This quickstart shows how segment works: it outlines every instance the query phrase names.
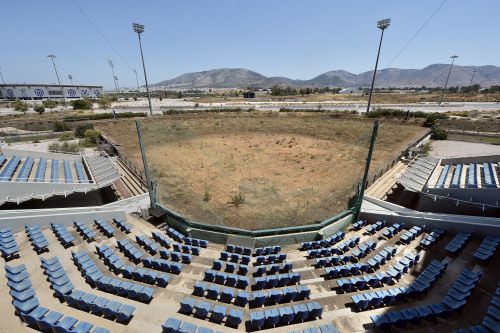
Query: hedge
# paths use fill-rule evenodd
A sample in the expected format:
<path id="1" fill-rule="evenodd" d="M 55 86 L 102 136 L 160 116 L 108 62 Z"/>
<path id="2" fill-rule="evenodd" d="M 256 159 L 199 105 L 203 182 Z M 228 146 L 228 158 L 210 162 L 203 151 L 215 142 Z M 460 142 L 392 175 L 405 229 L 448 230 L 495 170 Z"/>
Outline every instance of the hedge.
<path id="1" fill-rule="evenodd" d="M 114 117 L 113 113 L 100 113 L 98 114 L 83 115 L 77 116 L 69 116 L 62 118 L 65 120 L 94 120 L 109 119 L 113 119 Z M 148 113 L 142 112 L 138 113 L 130 112 L 124 112 L 120 113 L 116 113 L 117 118 L 125 118 L 142 117 L 146 117 Z"/>

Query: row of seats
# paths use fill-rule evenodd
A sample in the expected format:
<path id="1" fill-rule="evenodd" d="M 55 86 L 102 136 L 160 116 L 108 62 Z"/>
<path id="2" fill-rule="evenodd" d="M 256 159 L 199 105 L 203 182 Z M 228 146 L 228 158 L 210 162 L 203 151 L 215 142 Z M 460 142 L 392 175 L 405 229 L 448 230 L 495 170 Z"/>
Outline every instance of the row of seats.
<path id="1" fill-rule="evenodd" d="M 367 220 L 362 220 L 358 221 L 352 224 L 353 229 L 356 230 L 360 230 L 362 227 L 366 226 L 367 222 Z"/>
<path id="2" fill-rule="evenodd" d="M 196 246 L 200 246 L 204 248 L 208 246 L 209 241 L 190 237 L 186 237 L 181 233 L 172 228 L 167 225 L 164 228 L 168 236 L 181 243 L 183 242 L 186 244 Z"/>
<path id="3" fill-rule="evenodd" d="M 173 243 L 172 247 L 174 251 L 186 253 L 190 253 L 194 255 L 199 255 L 202 249 L 202 248 L 198 246 L 194 246 L 185 244 Z"/>
<path id="4" fill-rule="evenodd" d="M 493 256 L 496 251 L 498 246 L 500 242 L 500 237 L 497 237 L 487 236 L 483 241 L 479 247 L 474 254 L 474 257 L 485 262 L 489 261 Z"/>
<path id="5" fill-rule="evenodd" d="M 284 262 L 280 264 L 271 264 L 268 266 L 262 265 L 264 266 L 257 266 L 255 272 L 256 276 L 261 276 L 265 274 L 269 275 L 272 274 L 290 272 L 293 268 L 293 263 L 291 262 Z"/>
<path id="6" fill-rule="evenodd" d="M 252 297 L 253 300 L 252 307 L 259 307 L 267 303 L 274 304 L 278 303 L 282 301 L 287 302 L 294 301 L 298 296 L 300 299 L 304 299 L 309 298 L 311 292 L 308 286 L 304 285 L 304 286 L 299 285 L 295 289 L 291 287 L 288 287 L 281 290 L 275 289 L 268 290 L 267 297 L 265 293 L 261 291 L 257 292 L 253 292 Z"/>
<path id="7" fill-rule="evenodd" d="M 115 319 L 118 321 L 125 321 L 129 319 L 134 311 L 136 307 L 109 300 L 101 297 L 99 298 L 95 295 L 90 293 L 86 293 L 80 290 L 75 289 L 67 275 L 61 276 L 54 275 L 54 273 L 64 269 L 62 267 L 57 257 L 54 257 L 49 259 L 40 258 L 42 262 L 42 266 L 48 276 L 54 290 L 58 290 L 60 294 L 58 295 L 63 297 L 68 305 L 75 306 L 82 310 L 89 311 L 94 314 L 103 316 L 109 319 Z M 61 294 L 60 283 L 67 280 L 66 284 L 71 284 L 72 288 L 64 288 L 65 292 Z"/>
<path id="8" fill-rule="evenodd" d="M 249 266 L 247 265 L 242 264 L 238 265 L 235 263 L 222 261 L 220 260 L 214 260 L 213 262 L 212 269 L 219 271 L 223 269 L 225 263 L 225 267 L 224 271 L 228 273 L 233 273 L 236 271 L 238 275 L 240 275 L 245 276 L 249 271 Z M 279 264 L 278 267 L 279 269 Z"/>
<path id="9" fill-rule="evenodd" d="M 474 273 L 465 269 L 456 280 L 454 284 L 450 289 L 447 295 L 442 299 L 441 303 L 437 303 L 426 306 L 421 306 L 416 308 L 399 311 L 391 312 L 384 314 L 371 316 L 372 321 L 374 322 L 378 329 L 385 331 L 390 330 L 391 326 L 403 328 L 409 323 L 415 325 L 419 325 L 422 320 L 434 321 L 438 317 L 445 319 L 449 318 L 452 312 L 457 311 L 461 311 L 466 304 L 471 292 L 475 287 L 483 272 Z"/>
<path id="10" fill-rule="evenodd" d="M 279 253 L 277 254 L 271 254 L 264 256 L 256 256 L 255 258 L 257 266 L 258 265 L 262 265 L 266 263 L 274 263 L 275 261 L 279 261 L 281 262 L 286 260 L 287 258 L 287 254 L 285 253 Z M 242 262 L 244 257 L 246 256 L 242 256 Z"/>
<path id="11" fill-rule="evenodd" d="M 47 275 L 52 288 L 58 297 L 62 298 L 71 291 L 75 288 L 65 270 L 57 257 L 54 257 L 47 259 L 40 257 L 41 262 L 42 262 L 41 266 L 44 270 L 44 273 Z"/>
<path id="12" fill-rule="evenodd" d="M 29 238 L 36 252 L 40 252 L 48 248 L 49 243 L 43 233 L 42 229 L 37 225 L 33 226 L 29 226 L 25 225 L 25 228 Z"/>
<path id="13" fill-rule="evenodd" d="M 199 246 L 203 247 L 201 248 L 206 248 L 208 245 L 209 241 L 206 240 L 189 237 L 185 237 L 184 239 L 184 243 L 188 245 Z"/>
<path id="14" fill-rule="evenodd" d="M 436 188 L 444 188 L 445 183 L 447 179 L 451 166 L 450 164 L 446 165 L 445 165 L 440 175 L 436 184 Z"/>
<path id="15" fill-rule="evenodd" d="M 153 255 L 156 254 L 159 248 L 160 247 L 156 244 L 150 239 L 144 235 L 136 235 L 136 243 L 140 245 L 142 247 L 147 251 Z"/>
<path id="16" fill-rule="evenodd" d="M 478 188 L 478 181 L 477 172 L 478 170 L 477 163 L 470 163 L 469 166 L 468 174 L 467 187 L 470 188 Z"/>
<path id="17" fill-rule="evenodd" d="M 167 248 L 170 248 L 170 245 L 173 243 L 172 240 L 165 235 L 159 231 L 156 231 L 152 232 L 152 239 L 159 243 L 163 246 Z"/>
<path id="18" fill-rule="evenodd" d="M 188 333 L 195 333 L 197 328 L 195 324 L 187 322 L 182 323 L 182 321 L 178 319 L 171 317 L 167 319 L 166 323 L 162 325 L 162 333 L 175 333 L 179 332 Z M 209 329 L 205 327 L 199 327 L 197 333 L 213 333 L 213 330 Z M 220 331 L 215 333 L 221 333 Z"/>
<path id="19" fill-rule="evenodd" d="M 51 169 L 51 182 L 59 183 L 59 164 L 57 160 L 53 159 L 52 158 Z"/>
<path id="20" fill-rule="evenodd" d="M 420 245 L 429 248 L 436 244 L 445 234 L 446 233 L 446 229 L 434 229 L 431 233 L 422 240 L 421 239 Z"/>
<path id="21" fill-rule="evenodd" d="M 96 234 L 85 222 L 81 221 L 74 221 L 74 225 L 78 232 L 82 235 L 84 239 L 89 241 L 93 240 L 96 236 Z"/>
<path id="22" fill-rule="evenodd" d="M 452 333 L 489 333 L 488 329 L 493 332 L 500 332 L 500 283 L 496 286 L 498 287 L 487 310 L 486 314 L 483 318 L 482 325 L 471 327 L 470 328 L 453 331 Z"/>
<path id="23" fill-rule="evenodd" d="M 377 221 L 377 222 L 373 224 L 368 226 L 365 230 L 366 231 L 370 234 L 372 235 L 384 228 L 386 224 L 386 221 Z"/>
<path id="24" fill-rule="evenodd" d="M 453 188 L 459 188 L 460 186 L 462 174 L 464 167 L 463 163 L 461 164 L 457 164 L 452 180 L 450 187 Z"/>
<path id="25" fill-rule="evenodd" d="M 44 182 L 46 169 L 47 161 L 45 158 L 40 158 L 35 175 L 34 183 L 35 182 Z"/>
<path id="26" fill-rule="evenodd" d="M 183 265 L 182 263 L 172 262 L 167 260 L 150 257 L 145 257 L 147 258 L 142 258 L 142 262 L 144 266 L 144 267 L 151 268 L 165 272 L 169 272 L 174 274 L 178 274 L 181 272 Z"/>
<path id="27" fill-rule="evenodd" d="M 82 272 L 85 278 L 88 283 L 96 286 L 97 288 L 111 293 L 115 293 L 120 296 L 124 297 L 128 296 L 130 298 L 139 298 L 142 302 L 147 302 L 151 300 L 155 291 L 155 289 L 128 282 L 129 281 L 122 281 L 118 279 L 113 279 L 103 274 L 84 250 L 77 252 L 71 251 L 75 263 Z"/>
<path id="28" fill-rule="evenodd" d="M 110 237 L 114 235 L 115 229 L 110 226 L 106 221 L 102 220 L 94 220 L 95 225 L 107 236 Z"/>
<path id="29" fill-rule="evenodd" d="M 210 320 L 214 322 L 219 324 L 223 321 L 226 316 L 228 308 L 222 305 L 215 305 L 212 310 L 212 304 L 208 302 L 201 301 L 196 304 L 196 300 L 188 297 L 186 297 L 180 304 L 180 311 L 185 314 L 190 315 L 194 308 L 196 317 L 203 319 L 207 317 L 210 312 L 211 312 Z M 227 322 L 232 326 L 236 327 L 243 321 L 244 312 L 240 310 L 235 309 L 231 309 L 227 317 Z"/>
<path id="30" fill-rule="evenodd" d="M 127 240 L 117 240 L 118 247 L 120 251 L 121 251 L 132 261 L 136 263 L 139 262 L 144 255 L 137 249 Z"/>
<path id="31" fill-rule="evenodd" d="M 410 230 L 406 232 L 400 237 L 400 241 L 403 243 L 408 244 L 423 233 L 425 229 L 425 225 L 421 226 L 413 226 Z"/>
<path id="32" fill-rule="evenodd" d="M 218 284 L 225 285 L 232 287 L 236 286 L 237 288 L 242 289 L 246 289 L 249 284 L 249 279 L 245 277 L 241 277 L 236 275 L 231 274 L 227 274 L 223 272 L 218 272 L 211 270 L 207 270 L 205 273 L 205 280 L 209 282 L 214 282 Z"/>
<path id="33" fill-rule="evenodd" d="M 63 224 L 59 223 L 51 223 L 51 227 L 55 234 L 58 239 L 63 246 L 70 245 L 72 245 L 75 240 L 75 239 L 68 229 Z"/>
<path id="34" fill-rule="evenodd" d="M 42 331 L 51 330 L 54 332 L 63 332 L 88 333 L 94 325 L 60 313 L 41 306 L 34 290 L 25 265 L 23 264 L 13 267 L 5 266 L 6 271 L 10 276 L 6 275 L 9 280 L 8 284 L 11 289 L 11 294 L 16 312 L 26 324 L 35 327 Z M 91 333 L 107 333 L 110 331 L 100 327 L 96 327 Z M 20 279 L 13 279 L 14 276 L 26 276 L 21 282 L 16 282 Z"/>
<path id="35" fill-rule="evenodd" d="M 404 226 L 404 223 L 395 223 L 395 224 L 389 227 L 381 233 L 386 237 L 389 238 L 391 238 L 396 234 L 402 230 Z"/>
<path id="36" fill-rule="evenodd" d="M 69 161 L 65 160 L 63 160 L 64 171 L 65 181 L 67 183 L 73 183 L 73 179 L 70 165 Z"/>
<path id="37" fill-rule="evenodd" d="M 253 328 L 260 329 L 265 325 L 273 327 L 280 323 L 287 325 L 294 321 L 298 322 L 321 317 L 323 308 L 318 302 L 310 302 L 310 303 L 284 307 L 262 311 L 254 312 L 250 313 L 250 324 Z"/>
<path id="38" fill-rule="evenodd" d="M 239 291 L 235 298 L 235 295 L 236 290 L 232 288 L 226 288 L 221 291 L 221 287 L 217 285 L 211 285 L 210 287 L 205 283 L 198 281 L 194 286 L 193 294 L 197 296 L 203 297 L 206 290 L 207 292 L 205 297 L 216 300 L 220 295 L 220 302 L 230 303 L 234 299 L 234 305 L 243 307 L 249 302 L 250 294 L 243 291 Z"/>
<path id="39" fill-rule="evenodd" d="M 265 289 L 274 288 L 278 286 L 286 286 L 295 284 L 299 283 L 301 279 L 301 275 L 296 272 L 292 273 L 288 273 L 280 274 L 276 276 L 260 277 L 256 277 L 254 280 L 254 285 L 256 289 Z"/>
<path id="40" fill-rule="evenodd" d="M 18 157 L 14 155 L 5 167 L 0 173 L 0 181 L 9 181 L 18 165 L 19 164 L 21 159 Z"/>
<path id="41" fill-rule="evenodd" d="M 129 233 L 132 228 L 132 226 L 128 223 L 122 219 L 120 218 L 113 218 L 113 223 L 115 223 L 123 232 L 128 233 Z"/>
<path id="42" fill-rule="evenodd" d="M 19 251 L 16 240 L 11 227 L 7 227 L 7 228 L 0 229 L 0 249 L 2 256 L 2 257 L 6 258 L 11 257 L 18 253 Z"/>
<path id="43" fill-rule="evenodd" d="M 193 257 L 194 256 L 190 254 L 167 250 L 166 249 L 162 249 L 161 251 L 160 249 L 160 255 L 162 259 L 168 259 L 170 256 L 170 259 L 177 262 L 181 261 L 184 263 L 189 264 L 191 261 Z"/>
<path id="44" fill-rule="evenodd" d="M 27 182 L 28 178 L 34 163 L 34 159 L 33 158 L 28 156 L 23 164 L 19 173 L 16 179 L 16 182 Z"/>
<path id="45" fill-rule="evenodd" d="M 178 242 L 183 242 L 184 238 L 186 238 L 183 234 L 170 227 L 167 224 L 164 228 L 168 236 L 172 238 Z"/>
<path id="46" fill-rule="evenodd" d="M 220 256 L 220 260 L 227 261 L 231 261 L 236 263 L 241 261 L 241 264 L 245 264 L 245 265 L 249 264 L 251 260 L 251 256 L 247 255 L 241 255 L 237 253 L 232 253 L 225 251 L 221 251 Z"/>
<path id="47" fill-rule="evenodd" d="M 470 238 L 472 234 L 470 233 L 463 232 L 459 232 L 447 245 L 445 248 L 445 250 L 455 255 L 459 253 L 468 241 Z"/>
<path id="48" fill-rule="evenodd" d="M 401 301 L 405 300 L 407 298 L 414 299 L 420 295 L 425 293 L 443 272 L 446 269 L 447 265 L 435 260 L 428 265 L 425 269 L 410 286 L 407 286 L 374 292 L 350 296 L 355 306 L 360 310 L 364 310 L 370 305 L 374 307 L 380 306 L 383 302 L 385 306 L 392 304 L 394 300 Z"/>
<path id="49" fill-rule="evenodd" d="M 301 247 L 302 250 L 306 250 L 310 248 L 316 248 L 325 247 L 331 245 L 333 245 L 341 240 L 345 238 L 345 232 L 337 232 L 335 235 L 331 236 L 324 240 L 307 242 L 300 243 Z"/>
<path id="50" fill-rule="evenodd" d="M 87 179 L 86 179 L 84 170 L 82 165 L 81 162 L 77 161 L 75 161 L 75 169 L 77 174 L 78 180 L 79 178 L 79 183 L 87 183 Z"/>
<path id="51" fill-rule="evenodd" d="M 316 327 L 305 328 L 307 329 L 302 330 L 302 333 L 340 333 L 333 324 L 327 324 L 319 327 L 319 331 Z M 301 331 L 299 330 L 296 330 L 292 331 L 287 332 L 289 333 L 301 333 Z"/>
<path id="52" fill-rule="evenodd" d="M 248 255 L 252 255 L 253 249 L 248 247 L 236 246 L 237 245 L 227 244 L 226 247 L 226 251 L 230 253 L 234 253 L 233 252 L 240 254 Z"/>

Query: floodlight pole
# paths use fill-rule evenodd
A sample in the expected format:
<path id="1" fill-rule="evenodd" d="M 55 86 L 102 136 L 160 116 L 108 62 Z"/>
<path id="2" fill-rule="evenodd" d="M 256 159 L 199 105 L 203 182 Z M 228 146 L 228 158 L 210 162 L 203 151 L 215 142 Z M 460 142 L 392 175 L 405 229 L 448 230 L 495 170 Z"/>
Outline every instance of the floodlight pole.
<path id="1" fill-rule="evenodd" d="M 442 102 L 444 97 L 448 82 L 450 76 L 454 61 L 454 60 L 459 57 L 455 55 L 450 57 L 451 59 L 452 57 L 452 61 L 447 78 L 445 85 L 443 89 L 442 95 L 439 103 L 440 106 Z"/>
<path id="2" fill-rule="evenodd" d="M 108 60 L 108 63 L 112 70 L 113 77 L 115 88 L 116 93 L 118 94 L 118 89 L 116 81 L 116 77 L 114 73 L 114 66 L 111 60 Z"/>
<path id="3" fill-rule="evenodd" d="M 369 112 L 371 103 L 374 86 L 378 64 L 381 47 L 383 38 L 384 30 L 388 28 L 390 24 L 390 19 L 385 19 L 377 22 L 377 27 L 382 30 L 381 31 L 381 35 L 379 45 L 376 62 L 375 69 L 373 75 L 370 92 L 367 108 L 367 113 Z"/>
<path id="4" fill-rule="evenodd" d="M 51 58 L 55 71 L 57 78 L 61 91 L 62 95 L 63 95 L 63 99 L 65 108 L 67 108 L 67 105 L 65 95 L 61 84 L 60 81 L 57 70 L 54 59 L 55 58 L 57 57 L 54 55 L 48 55 L 47 57 Z"/>
<path id="5" fill-rule="evenodd" d="M 361 206 L 363 201 L 364 193 L 366 189 L 368 175 L 371 162 L 374 146 L 376 140 L 379 124 L 378 120 L 374 122 L 370 145 L 367 157 L 364 173 L 359 193 L 358 202 L 355 209 L 354 216 L 356 220 L 359 216 Z"/>
<path id="6" fill-rule="evenodd" d="M 469 87 L 471 88 L 474 76 L 476 72 L 474 69 L 470 82 Z"/>
<path id="7" fill-rule="evenodd" d="M 144 26 L 137 23 L 133 23 L 133 28 L 134 32 L 137 32 L 140 46 L 141 55 L 144 73 L 146 86 L 148 99 L 150 112 L 150 115 L 153 116 L 153 113 L 151 101 L 149 89 L 145 65 L 143 54 L 142 45 L 140 35 L 144 30 Z"/>
<path id="8" fill-rule="evenodd" d="M 72 75 L 68 75 L 69 80 L 70 78 L 71 84 L 72 86 L 73 84 Z"/>
<path id="9" fill-rule="evenodd" d="M 137 90 L 139 93 L 139 87 L 138 76 L 136 70 L 137 69 L 134 69 L 135 75 L 136 76 Z"/>
<path id="10" fill-rule="evenodd" d="M 3 84 L 5 85 L 5 82 L 3 76 L 1 72 L 1 66 L 0 69 L 0 76 L 2 79 Z"/>
<path id="11" fill-rule="evenodd" d="M 140 120 L 136 120 L 136 125 L 138 136 L 140 147 L 142 157 L 144 168 L 146 178 L 147 186 L 149 194 L 151 207 L 153 207 L 156 202 L 155 199 L 153 191 L 152 182 L 150 178 L 149 170 L 147 161 L 146 152 L 145 152 L 143 139 Z"/>

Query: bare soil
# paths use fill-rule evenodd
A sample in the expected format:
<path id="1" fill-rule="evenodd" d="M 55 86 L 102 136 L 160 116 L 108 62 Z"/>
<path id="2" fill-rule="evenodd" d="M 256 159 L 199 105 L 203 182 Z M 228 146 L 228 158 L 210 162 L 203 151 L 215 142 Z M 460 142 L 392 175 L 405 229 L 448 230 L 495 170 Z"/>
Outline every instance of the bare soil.
<path id="1" fill-rule="evenodd" d="M 150 171 L 153 179 L 158 181 L 159 194 L 162 204 L 194 221 L 255 230 L 308 224 L 322 221 L 347 209 L 363 173 L 373 124 L 372 120 L 331 118 L 327 116 L 241 114 L 234 115 L 167 117 L 156 117 L 142 121 L 142 129 Z M 371 168 L 374 173 L 394 158 L 412 141 L 424 133 L 426 129 L 415 124 L 404 124 L 394 121 L 382 121 Z M 120 150 L 137 165 L 142 165 L 133 121 L 101 122 L 97 127 L 115 143 L 121 144 Z M 231 197 L 239 193 L 244 196 L 244 201 L 239 206 L 231 202 Z"/>

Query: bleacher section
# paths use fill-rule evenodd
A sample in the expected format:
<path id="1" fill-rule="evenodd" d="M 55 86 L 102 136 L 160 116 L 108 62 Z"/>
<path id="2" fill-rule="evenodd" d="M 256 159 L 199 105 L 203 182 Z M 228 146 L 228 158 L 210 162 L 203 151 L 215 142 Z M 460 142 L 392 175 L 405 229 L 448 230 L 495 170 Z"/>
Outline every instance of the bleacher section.
<path id="1" fill-rule="evenodd" d="M 0 249 L 15 249 L 5 253 L 5 283 L 10 287 L 12 299 L 5 291 L 0 296 L 12 300 L 12 304 L 4 303 L 4 319 L 13 328 L 23 325 L 10 313 L 15 310 L 26 325 L 38 330 L 51 329 L 55 332 L 147 331 L 180 332 L 322 332 L 353 332 L 390 329 L 448 331 L 482 326 L 483 332 L 495 331 L 499 324 L 500 296 L 498 289 L 500 257 L 497 250 L 500 238 L 492 236 L 479 236 L 469 230 L 458 233 L 421 225 L 406 228 L 404 219 L 393 224 L 383 221 L 360 221 L 345 230 L 320 240 L 285 246 L 281 245 L 252 248 L 228 244 L 224 246 L 184 235 L 170 227 L 157 228 L 134 217 L 126 219 L 96 219 L 93 224 L 79 221 L 53 222 L 53 232 L 34 226 L 26 226 L 25 231 L 14 234 L 8 229 L 0 230 Z M 103 328 L 90 330 L 93 325 Z"/>
<path id="2" fill-rule="evenodd" d="M 499 181 L 497 176 L 500 169 L 500 162 L 485 162 L 481 163 L 468 163 L 446 164 L 437 172 L 434 182 L 431 178 L 429 181 L 428 187 L 433 188 L 474 189 L 481 188 L 498 188 Z M 452 176 L 450 181 L 451 174 Z"/>

